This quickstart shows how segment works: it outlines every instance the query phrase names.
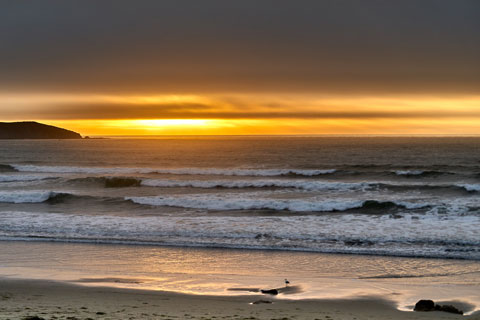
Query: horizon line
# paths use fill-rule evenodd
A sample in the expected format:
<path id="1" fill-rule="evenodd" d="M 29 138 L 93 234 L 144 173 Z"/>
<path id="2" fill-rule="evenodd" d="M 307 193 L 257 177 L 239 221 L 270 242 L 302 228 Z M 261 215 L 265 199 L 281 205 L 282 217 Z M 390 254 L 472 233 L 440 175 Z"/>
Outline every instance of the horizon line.
<path id="1" fill-rule="evenodd" d="M 83 137 L 98 138 L 107 137 L 112 138 L 119 137 L 117 138 L 136 137 L 480 137 L 480 133 L 476 134 L 404 134 L 351 134 L 347 133 L 345 134 L 221 134 L 223 135 L 215 134 L 169 134 L 161 135 L 163 134 L 147 135 L 148 134 L 142 135 L 82 135 Z"/>

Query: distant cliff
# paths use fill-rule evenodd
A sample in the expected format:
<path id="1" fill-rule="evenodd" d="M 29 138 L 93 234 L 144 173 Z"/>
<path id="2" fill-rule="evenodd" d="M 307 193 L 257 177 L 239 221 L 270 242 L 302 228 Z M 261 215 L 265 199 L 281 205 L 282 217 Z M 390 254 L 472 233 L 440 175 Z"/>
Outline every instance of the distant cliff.
<path id="1" fill-rule="evenodd" d="M 73 131 L 68 130 L 56 127 L 35 122 L 14 122 L 10 123 L 0 122 L 0 139 L 80 139 L 82 138 L 80 134 Z"/>

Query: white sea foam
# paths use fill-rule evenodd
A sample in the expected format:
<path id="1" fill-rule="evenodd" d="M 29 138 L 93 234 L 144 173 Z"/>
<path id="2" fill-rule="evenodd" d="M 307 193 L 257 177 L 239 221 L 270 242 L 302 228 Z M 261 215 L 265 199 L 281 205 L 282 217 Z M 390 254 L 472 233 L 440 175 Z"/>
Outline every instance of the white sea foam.
<path id="1" fill-rule="evenodd" d="M 43 202 L 56 195 L 57 193 L 50 191 L 7 191 L 9 192 L 2 191 L 0 194 L 0 202 L 7 203 L 39 203 Z"/>
<path id="2" fill-rule="evenodd" d="M 472 192 L 480 192 L 480 184 L 457 184 L 456 186 L 463 188 L 467 191 Z"/>
<path id="3" fill-rule="evenodd" d="M 421 175 L 425 173 L 425 171 L 419 170 L 398 170 L 396 171 L 392 171 L 397 175 L 401 176 L 408 175 Z"/>
<path id="4" fill-rule="evenodd" d="M 31 239 L 47 238 L 59 241 L 86 241 L 116 243 L 143 243 L 177 245 L 228 247 L 294 250 L 310 250 L 322 252 L 341 252 L 398 255 L 411 255 L 455 257 L 459 255 L 471 259 L 480 259 L 480 255 L 478 251 L 464 253 L 462 250 L 480 245 L 477 227 L 480 222 L 480 217 L 474 216 L 456 217 L 454 221 L 437 216 L 406 215 L 400 220 L 382 216 L 373 219 L 365 215 L 285 216 L 226 216 L 221 218 L 209 216 L 191 217 L 162 216 L 150 217 L 124 217 L 105 215 L 78 215 L 55 213 L 9 212 L 0 212 L 0 237 L 9 237 Z"/>
<path id="5" fill-rule="evenodd" d="M 160 187 L 181 187 L 204 188 L 265 188 L 269 187 L 286 188 L 293 188 L 303 190 L 313 191 L 334 190 L 338 191 L 365 190 L 376 186 L 365 182 L 351 183 L 319 181 L 303 180 L 219 180 L 171 180 L 145 179 L 140 183 L 145 186 Z"/>
<path id="6" fill-rule="evenodd" d="M 330 174 L 337 171 L 334 169 L 319 170 L 307 169 L 255 169 L 227 168 L 223 169 L 219 168 L 173 168 L 169 169 L 163 168 L 139 168 L 111 167 L 107 168 L 103 167 L 85 167 L 63 166 L 45 166 L 23 165 L 12 165 L 17 171 L 25 172 L 67 173 L 94 174 L 133 174 L 137 173 L 142 174 L 155 173 L 164 174 L 187 175 L 214 175 L 237 176 L 280 176 L 289 175 L 312 176 Z"/>
<path id="7" fill-rule="evenodd" d="M 18 175 L 14 174 L 16 175 L 0 175 L 0 182 L 16 182 L 31 181 L 35 181 L 48 179 L 55 178 L 55 177 L 48 176 L 42 175 Z"/>
<path id="8" fill-rule="evenodd" d="M 166 206 L 187 208 L 196 209 L 219 210 L 257 210 L 264 209 L 280 211 L 285 210 L 299 212 L 323 211 L 325 212 L 329 211 L 344 210 L 361 207 L 364 201 L 353 201 L 349 202 L 339 201 L 332 201 L 316 202 L 297 200 L 271 199 L 265 199 L 243 198 L 237 196 L 201 195 L 191 195 L 182 197 L 172 196 L 138 197 L 126 197 L 125 200 L 130 200 L 134 203 L 157 206 Z"/>

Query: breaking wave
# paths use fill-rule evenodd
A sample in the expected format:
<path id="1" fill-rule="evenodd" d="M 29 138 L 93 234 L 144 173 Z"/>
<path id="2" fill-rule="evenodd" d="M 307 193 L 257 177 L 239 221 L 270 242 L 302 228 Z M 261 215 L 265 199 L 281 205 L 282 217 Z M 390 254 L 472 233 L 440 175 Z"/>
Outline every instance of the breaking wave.
<path id="1" fill-rule="evenodd" d="M 456 186 L 464 189 L 469 192 L 480 192 L 480 184 L 457 184 Z"/>
<path id="2" fill-rule="evenodd" d="M 351 191 L 355 190 L 368 191 L 381 188 L 382 189 L 409 190 L 414 189 L 437 190 L 449 189 L 453 191 L 461 190 L 471 192 L 480 191 L 480 184 L 423 184 L 419 183 L 413 184 L 403 184 L 383 182 L 345 182 L 323 181 L 299 180 L 216 180 L 171 180 L 149 179 L 140 180 L 140 185 L 144 186 L 165 188 L 174 187 L 207 188 L 239 188 L 290 188 L 309 191 Z"/>
<path id="3" fill-rule="evenodd" d="M 18 182 L 37 181 L 41 180 L 54 179 L 58 177 L 55 177 L 47 176 L 29 175 L 0 175 L 0 183 L 3 182 Z"/>
<path id="4" fill-rule="evenodd" d="M 53 204 L 62 203 L 70 199 L 78 199 L 87 197 L 89 196 L 82 196 L 76 195 L 69 193 L 64 192 L 44 191 L 19 191 L 5 192 L 1 191 L 0 194 L 0 203 L 12 203 L 16 204 L 29 203 L 46 203 Z"/>
<path id="5" fill-rule="evenodd" d="M 81 167 L 59 166 L 45 166 L 23 165 L 12 165 L 13 168 L 22 172 L 37 172 L 60 173 L 72 173 L 95 174 L 132 174 L 136 173 L 143 174 L 155 173 L 160 174 L 187 175 L 213 175 L 236 176 L 295 176 L 314 176 L 331 174 L 337 171 L 334 169 L 317 170 L 303 169 L 248 169 L 234 168 L 228 169 L 206 168 L 182 168 L 174 169 L 138 168 L 129 168 L 115 167 L 111 168 L 95 167 Z"/>
<path id="6" fill-rule="evenodd" d="M 324 182 L 304 180 L 219 180 L 221 181 L 209 180 L 204 181 L 198 180 L 194 181 L 146 179 L 141 181 L 141 185 L 153 187 L 180 187 L 203 188 L 292 188 L 311 191 L 332 190 L 346 191 L 351 190 L 362 190 L 373 187 L 371 184 L 362 182 L 354 183 L 332 182 Z"/>
<path id="7" fill-rule="evenodd" d="M 40 203 L 50 201 L 54 201 L 57 199 L 64 198 L 65 196 L 69 196 L 72 194 L 64 193 L 59 193 L 51 191 L 13 191 L 5 192 L 1 191 L 0 194 L 0 202 L 7 203 Z"/>
<path id="8" fill-rule="evenodd" d="M 258 169 L 248 168 L 198 168 L 193 167 L 179 168 L 163 168 L 119 167 L 94 167 L 72 166 L 50 166 L 20 165 L 16 164 L 6 165 L 4 164 L 0 166 L 0 172 L 29 172 L 46 173 L 69 174 L 93 174 L 116 175 L 153 174 L 180 175 L 198 175 L 221 176 L 240 176 L 263 177 L 310 177 L 326 176 L 336 174 L 356 175 L 361 174 L 365 175 L 382 173 L 399 177 L 411 178 L 434 177 L 442 175 L 455 175 L 455 172 L 439 170 L 426 170 L 420 169 L 396 170 L 375 166 L 355 166 L 343 167 L 340 169 L 311 169 L 289 168 Z M 368 168 L 377 170 L 384 169 L 380 171 L 362 171 Z M 357 172 L 356 169 L 363 169 Z"/>
<path id="9" fill-rule="evenodd" d="M 362 182 L 345 182 L 292 179 L 266 179 L 256 180 L 252 179 L 224 180 L 182 180 L 160 179 L 153 179 L 134 177 L 85 177 L 70 179 L 69 181 L 75 183 L 79 182 L 96 183 L 100 184 L 107 188 L 137 187 L 142 186 L 148 187 L 169 188 L 188 188 L 211 189 L 217 188 L 234 189 L 263 188 L 288 188 L 309 191 L 369 191 L 381 189 L 390 189 L 400 191 L 406 191 L 415 189 L 430 190 L 443 190 L 476 192 L 480 191 L 480 184 L 443 184 L 421 183 L 392 183 L 380 181 Z M 2 182 L 2 176 L 0 176 L 0 182 Z"/>
<path id="10" fill-rule="evenodd" d="M 446 174 L 453 174 L 450 172 L 445 172 L 429 170 L 397 170 L 393 171 L 393 173 L 398 176 L 411 177 L 421 177 L 436 176 Z"/>
<path id="11" fill-rule="evenodd" d="M 406 202 L 381 201 L 373 200 L 342 200 L 310 201 L 291 199 L 287 200 L 283 199 L 261 199 L 250 197 L 241 197 L 237 195 L 234 197 L 227 195 L 201 195 L 175 196 L 130 197 L 125 197 L 125 199 L 138 204 L 156 206 L 161 206 L 178 207 L 192 209 L 221 210 L 270 210 L 281 211 L 304 212 L 328 212 L 345 211 L 354 209 L 377 210 L 409 209 L 414 209 L 425 208 L 429 206 L 425 204 L 418 204 Z"/>

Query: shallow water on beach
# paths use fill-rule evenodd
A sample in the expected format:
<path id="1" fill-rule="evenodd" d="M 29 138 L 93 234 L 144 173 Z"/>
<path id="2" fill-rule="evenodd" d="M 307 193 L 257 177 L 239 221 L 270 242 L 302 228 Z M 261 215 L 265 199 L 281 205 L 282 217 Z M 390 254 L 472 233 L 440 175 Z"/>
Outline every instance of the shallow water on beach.
<path id="1" fill-rule="evenodd" d="M 433 299 L 437 301 L 460 301 L 473 305 L 472 311 L 480 308 L 480 264 L 476 261 L 349 255 L 253 250 L 239 250 L 112 245 L 79 244 L 36 242 L 6 242 L 0 242 L 0 277 L 32 279 L 48 279 L 92 286 L 103 286 L 167 291 L 194 294 L 231 295 L 258 294 L 259 289 L 279 289 L 280 294 L 272 298 L 287 299 L 306 299 L 317 298 L 330 299 L 375 296 L 396 302 L 398 308 L 407 310 L 420 299 Z M 289 290 L 285 291 L 284 278 L 290 281 Z"/>

